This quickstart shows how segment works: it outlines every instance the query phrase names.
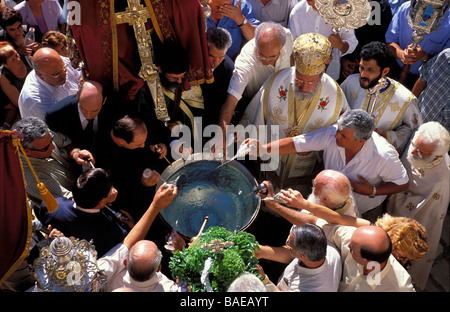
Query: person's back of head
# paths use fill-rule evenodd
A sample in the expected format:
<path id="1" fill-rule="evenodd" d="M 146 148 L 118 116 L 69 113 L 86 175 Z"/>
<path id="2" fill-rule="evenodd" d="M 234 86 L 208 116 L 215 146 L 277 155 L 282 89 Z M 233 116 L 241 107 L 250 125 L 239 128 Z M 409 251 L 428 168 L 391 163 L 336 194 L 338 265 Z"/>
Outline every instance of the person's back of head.
<path id="1" fill-rule="evenodd" d="M 207 31 L 206 32 L 206 36 L 208 45 L 213 43 L 217 50 L 226 50 L 231 46 L 232 42 L 232 38 L 228 30 L 220 27 L 208 27 Z"/>
<path id="2" fill-rule="evenodd" d="M 266 292 L 266 289 L 263 283 L 258 277 L 251 273 L 247 272 L 245 272 L 235 279 L 230 285 L 227 290 L 227 292 Z"/>
<path id="3" fill-rule="evenodd" d="M 49 129 L 46 123 L 37 117 L 31 116 L 23 118 L 18 121 L 13 125 L 12 130 L 15 130 L 21 132 L 23 136 L 23 140 L 21 142 L 23 149 L 34 149 L 33 143 L 36 139 L 40 139 L 45 137 L 49 133 Z"/>
<path id="4" fill-rule="evenodd" d="M 84 172 L 78 177 L 72 190 L 74 200 L 77 205 L 82 208 L 89 209 L 97 207 L 102 200 L 108 197 L 109 194 L 113 185 L 111 176 L 105 169 L 99 168 L 89 169 Z"/>
<path id="5" fill-rule="evenodd" d="M 138 282 L 144 282 L 151 279 L 159 270 L 161 265 L 162 255 L 161 251 L 158 248 L 153 242 L 147 240 L 143 240 L 136 243 L 129 251 L 126 262 L 127 271 L 132 279 Z"/>
<path id="6" fill-rule="evenodd" d="M 334 209 L 342 207 L 352 195 L 351 186 L 350 182 L 346 176 L 340 172 L 333 170 L 323 170 L 315 177 L 313 184 L 315 195 L 321 199 L 321 202 L 324 202 L 323 198 L 326 198 L 326 204 L 325 206 L 331 209 Z"/>
<path id="7" fill-rule="evenodd" d="M 395 250 L 400 251 L 403 256 L 411 260 L 418 261 L 422 259 L 429 250 L 428 239 L 426 229 L 415 219 L 404 217 L 395 217 L 385 213 L 381 218 L 378 218 L 375 224 L 385 230 L 391 238 L 393 254 Z"/>
<path id="8" fill-rule="evenodd" d="M 112 132 L 115 137 L 122 139 L 128 143 L 132 142 L 134 138 L 134 132 L 138 129 L 145 126 L 144 121 L 140 117 L 132 115 L 127 115 L 117 120 L 113 127 Z"/>
<path id="9" fill-rule="evenodd" d="M 391 254 L 392 250 L 392 242 L 387 232 L 381 227 L 371 225 L 357 228 L 353 233 L 349 247 L 354 251 L 359 250 L 359 254 L 357 254 L 355 259 L 355 253 L 352 254 L 354 259 L 359 263 L 365 265 L 370 262 L 376 262 L 381 264 L 387 261 Z"/>
<path id="10" fill-rule="evenodd" d="M 422 141 L 426 142 L 431 145 L 435 145 L 435 149 L 432 156 L 442 156 L 448 153 L 450 145 L 450 135 L 448 131 L 440 123 L 435 121 L 431 121 L 423 124 L 418 128 L 414 135 L 412 142 L 414 143 L 417 138 L 421 137 Z"/>
<path id="11" fill-rule="evenodd" d="M 368 113 L 361 109 L 354 109 L 346 112 L 338 119 L 338 124 L 339 128 L 344 129 L 353 129 L 354 131 L 353 135 L 355 140 L 359 140 L 361 139 L 368 140 L 372 135 L 373 131 L 375 127 L 374 122 L 374 118 Z"/>
<path id="12" fill-rule="evenodd" d="M 7 26 L 12 26 L 19 21 L 22 26 L 22 15 L 19 11 L 9 7 L 5 7 L 1 13 L 0 20 L 0 26 L 6 31 Z"/>
<path id="13" fill-rule="evenodd" d="M 292 233 L 294 237 L 294 241 L 293 246 L 296 252 L 304 255 L 310 261 L 314 262 L 323 260 L 326 256 L 327 250 L 327 240 L 325 234 L 322 229 L 318 226 L 314 224 L 307 223 L 300 225 L 294 226 L 292 229 Z"/>

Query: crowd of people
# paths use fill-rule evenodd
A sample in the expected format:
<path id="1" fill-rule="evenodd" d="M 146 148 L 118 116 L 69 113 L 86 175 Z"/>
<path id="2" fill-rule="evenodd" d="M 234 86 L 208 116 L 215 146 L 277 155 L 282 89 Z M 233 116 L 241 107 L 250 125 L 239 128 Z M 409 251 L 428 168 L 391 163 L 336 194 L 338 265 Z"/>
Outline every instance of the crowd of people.
<path id="1" fill-rule="evenodd" d="M 250 156 L 242 161 L 268 190 L 256 221 L 249 229 L 261 244 L 255 254 L 261 261 L 260 272 L 263 279 L 254 281 L 255 274 L 245 275 L 235 281 L 230 291 L 361 291 L 363 292 L 424 290 L 436 255 L 449 202 L 450 92 L 450 12 L 443 16 L 439 27 L 414 47 L 408 13 L 415 1 L 372 0 L 377 22 L 355 29 L 337 31 L 323 19 L 313 0 L 188 0 L 140 1 L 139 16 L 124 21 L 130 1 L 78 1 L 81 23 L 71 24 L 69 1 L 50 0 L 0 1 L 0 120 L 2 130 L 19 132 L 25 155 L 21 154 L 26 190 L 34 220 L 65 235 L 94 241 L 100 266 L 109 281 L 102 291 L 184 291 L 166 267 L 171 254 L 163 248 L 171 229 L 157 216 L 177 195 L 177 186 L 161 184 L 160 175 L 176 159 L 194 151 L 173 133 L 187 127 L 195 139 L 209 124 L 223 130 L 213 153 L 220 154 L 222 147 L 227 157 L 228 126 L 267 126 L 257 138 L 234 138 L 236 143 L 250 146 Z M 33 260 L 33 242 L 27 260 L 0 285 L 1 291 L 40 291 L 30 265 Z M 56 212 L 49 212 L 36 186 L 35 173 L 59 203 Z M 183 238 L 175 233 L 173 238 L 178 248 L 188 248 Z M 277 160 L 271 170 L 259 169 L 269 159 Z M 282 270 L 264 273 L 272 263 L 279 263 Z M 201 2 L 210 6 L 211 14 L 204 17 Z M 122 213 L 122 218 L 116 219 L 109 209 Z"/>

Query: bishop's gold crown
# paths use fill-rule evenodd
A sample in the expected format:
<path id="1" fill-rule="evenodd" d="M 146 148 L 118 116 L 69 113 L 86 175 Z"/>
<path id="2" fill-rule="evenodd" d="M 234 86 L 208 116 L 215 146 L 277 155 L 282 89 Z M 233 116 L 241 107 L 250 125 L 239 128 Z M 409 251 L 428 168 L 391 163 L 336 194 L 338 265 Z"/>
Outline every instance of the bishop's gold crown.
<path id="1" fill-rule="evenodd" d="M 308 33 L 299 36 L 294 42 L 293 51 L 294 49 L 294 57 L 296 70 L 301 74 L 307 76 L 313 76 L 321 74 L 324 71 L 332 52 L 331 42 L 323 35 L 315 33 Z"/>

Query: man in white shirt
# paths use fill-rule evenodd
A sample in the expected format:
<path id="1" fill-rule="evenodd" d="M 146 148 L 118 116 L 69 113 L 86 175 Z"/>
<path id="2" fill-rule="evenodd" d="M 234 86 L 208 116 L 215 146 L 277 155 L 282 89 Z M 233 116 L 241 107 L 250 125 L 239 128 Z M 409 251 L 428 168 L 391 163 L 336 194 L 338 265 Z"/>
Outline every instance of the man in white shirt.
<path id="1" fill-rule="evenodd" d="M 362 217 L 373 222 L 382 214 L 381 205 L 388 195 L 404 191 L 408 188 L 409 182 L 408 175 L 399 158 L 398 151 L 383 138 L 373 131 L 374 127 L 374 120 L 368 113 L 359 109 L 345 112 L 339 119 L 337 125 L 333 125 L 294 137 L 285 138 L 259 146 L 258 140 L 248 139 L 242 143 L 259 147 L 259 153 L 266 153 L 276 155 L 284 155 L 312 151 L 324 151 L 323 157 L 325 169 L 331 169 L 342 172 L 348 177 L 352 185 L 356 202 Z M 251 151 L 252 155 L 258 151 Z"/>
<path id="2" fill-rule="evenodd" d="M 341 30 L 336 34 L 332 33 L 333 25 L 326 23 L 323 17 L 319 15 L 318 11 L 315 7 L 315 0 L 301 0 L 292 10 L 289 19 L 288 27 L 291 31 L 294 38 L 306 33 L 318 33 L 323 35 L 329 39 L 333 48 L 333 60 L 328 67 L 326 73 L 336 80 L 339 80 L 340 68 L 340 56 L 351 53 L 355 50 L 358 42 L 353 29 L 347 30 Z"/>
<path id="3" fill-rule="evenodd" d="M 255 32 L 255 38 L 249 41 L 242 49 L 235 62 L 235 68 L 229 85 L 227 98 L 222 107 L 219 118 L 219 126 L 221 126 L 225 134 L 225 128 L 231 121 L 237 105 L 243 96 L 242 102 L 244 107 L 237 109 L 243 113 L 246 105 L 243 103 L 248 103 L 258 91 L 266 79 L 277 71 L 291 66 L 290 60 L 293 48 L 293 39 L 289 30 L 276 23 L 266 22 L 259 25 Z M 239 121 L 239 116 L 235 118 Z"/>
<path id="4" fill-rule="evenodd" d="M 275 22 L 280 24 L 284 27 L 287 27 L 290 13 L 293 8 L 298 2 L 298 0 L 247 0 L 252 6 L 255 17 L 261 22 L 265 22 L 270 21 Z"/>
<path id="5" fill-rule="evenodd" d="M 280 291 L 287 292 L 337 292 L 342 272 L 342 266 L 340 254 L 336 248 L 329 243 L 322 229 L 318 225 L 307 223 L 305 224 L 292 227 L 287 241 L 285 246 L 279 247 L 275 247 L 260 245 L 260 249 L 254 253 L 258 258 L 262 258 L 283 263 L 289 263 L 280 277 L 277 286 Z"/>
<path id="6" fill-rule="evenodd" d="M 50 48 L 42 48 L 37 50 L 33 57 L 33 62 L 34 70 L 29 73 L 26 79 L 18 100 L 19 109 L 22 117 L 34 116 L 39 118 L 45 120 L 47 113 L 59 109 L 56 103 L 64 98 L 77 93 L 79 81 L 81 77 L 81 73 L 72 67 L 68 58 L 60 56 L 56 51 Z"/>
<path id="7" fill-rule="evenodd" d="M 101 258 L 97 262 L 100 270 L 103 270 L 108 282 L 103 288 L 104 291 L 110 291 L 121 288 L 128 288 L 134 291 L 145 292 L 173 292 L 180 291 L 180 287 L 173 281 L 160 272 L 161 253 L 153 242 L 144 239 L 154 220 L 162 209 L 166 207 L 170 204 L 177 193 L 177 188 L 170 184 L 166 189 L 166 182 L 157 191 L 152 202 L 147 210 L 138 222 L 131 230 L 122 243 L 117 245 Z"/>

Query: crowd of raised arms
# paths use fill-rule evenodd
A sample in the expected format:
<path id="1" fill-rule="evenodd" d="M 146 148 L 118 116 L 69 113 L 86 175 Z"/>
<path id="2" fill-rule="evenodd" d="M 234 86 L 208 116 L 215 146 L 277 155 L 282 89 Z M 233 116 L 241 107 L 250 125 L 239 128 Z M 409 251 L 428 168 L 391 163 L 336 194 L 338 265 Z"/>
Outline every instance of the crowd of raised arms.
<path id="1" fill-rule="evenodd" d="M 243 274 L 229 281 L 228 291 L 325 292 L 408 292 L 425 290 L 438 248 L 450 196 L 449 150 L 450 142 L 450 19 L 448 9 L 439 19 L 439 26 L 418 41 L 409 21 L 410 10 L 418 1 L 370 0 L 372 14 L 365 25 L 356 29 L 337 28 L 324 19 L 327 4 L 319 0 L 170 0 L 128 1 L 0 0 L 0 120 L 2 131 L 19 132 L 24 153 L 19 153 L 34 225 L 41 224 L 50 233 L 34 232 L 26 259 L 0 283 L 1 292 L 45 291 L 33 272 L 33 260 L 39 256 L 39 241 L 60 235 L 94 241 L 98 265 L 108 279 L 100 291 L 175 292 L 191 290 L 171 274 L 168 264 L 173 253 L 163 248 L 170 234 L 176 250 L 191 248 L 187 238 L 177 233 L 158 216 L 181 191 L 160 177 L 174 161 L 202 151 L 212 157 L 232 157 L 239 147 L 247 147 L 247 156 L 238 159 L 267 191 L 256 194 L 263 199 L 257 218 L 247 230 L 257 241 L 258 274 Z M 59 204 L 54 212 L 47 207 L 36 184 L 36 174 Z M 240 132 L 230 134 L 230 128 L 259 129 L 252 134 Z M 208 129 L 215 129 L 215 138 L 206 135 Z M 200 139 L 201 151 L 194 148 Z M 204 15 L 206 4 L 211 14 Z"/>

